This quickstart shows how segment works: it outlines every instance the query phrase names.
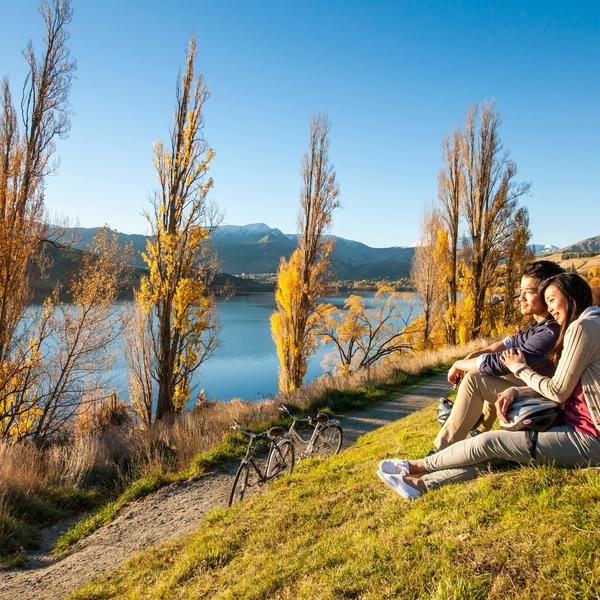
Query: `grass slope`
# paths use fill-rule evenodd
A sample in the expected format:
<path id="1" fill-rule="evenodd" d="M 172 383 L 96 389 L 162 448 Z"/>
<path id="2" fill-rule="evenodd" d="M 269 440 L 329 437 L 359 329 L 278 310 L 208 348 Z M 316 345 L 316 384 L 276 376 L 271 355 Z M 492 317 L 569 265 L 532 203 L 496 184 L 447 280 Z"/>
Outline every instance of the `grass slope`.
<path id="1" fill-rule="evenodd" d="M 565 470 L 549 467 L 529 467 L 487 474 L 472 482 L 447 486 L 407 504 L 381 484 L 374 475 L 378 459 L 387 456 L 420 456 L 429 448 L 436 429 L 433 406 L 364 436 L 358 443 L 335 458 L 303 462 L 292 475 L 272 484 L 269 489 L 230 509 L 219 509 L 210 515 L 197 533 L 183 540 L 137 555 L 112 576 L 88 584 L 75 593 L 72 599 L 135 598 L 257 598 L 597 598 L 600 575 L 598 536 L 600 524 L 600 478 L 594 470 Z"/>
<path id="2" fill-rule="evenodd" d="M 91 514 L 75 524 L 59 537 L 55 545 L 54 554 L 57 558 L 64 556 L 75 544 L 101 527 L 110 524 L 128 504 L 173 483 L 200 476 L 209 468 L 230 461 L 240 459 L 245 453 L 247 441 L 241 434 L 227 433 L 220 444 L 209 451 L 196 455 L 188 468 L 175 473 L 155 472 L 136 480 L 115 499 L 104 503 Z M 338 390 L 330 389 L 311 403 L 307 410 L 307 415 L 322 410 L 330 415 L 349 410 L 364 408 L 394 393 L 405 392 L 427 378 L 445 370 L 448 364 L 435 364 L 423 368 L 416 374 L 399 372 L 393 381 L 384 384 L 364 386 L 354 389 Z M 289 427 L 291 419 L 287 418 L 276 422 L 265 422 L 260 430 L 265 430 L 277 424 Z"/>

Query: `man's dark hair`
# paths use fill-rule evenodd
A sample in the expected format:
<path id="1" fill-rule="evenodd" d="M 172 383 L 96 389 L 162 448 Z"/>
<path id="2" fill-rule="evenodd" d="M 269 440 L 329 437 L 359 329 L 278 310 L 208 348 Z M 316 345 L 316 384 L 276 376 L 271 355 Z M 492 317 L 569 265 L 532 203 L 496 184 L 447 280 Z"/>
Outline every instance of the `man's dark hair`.
<path id="1" fill-rule="evenodd" d="M 522 275 L 538 279 L 540 282 L 551 277 L 561 274 L 565 272 L 563 268 L 555 262 L 546 260 L 540 260 L 528 263 L 523 270 Z"/>

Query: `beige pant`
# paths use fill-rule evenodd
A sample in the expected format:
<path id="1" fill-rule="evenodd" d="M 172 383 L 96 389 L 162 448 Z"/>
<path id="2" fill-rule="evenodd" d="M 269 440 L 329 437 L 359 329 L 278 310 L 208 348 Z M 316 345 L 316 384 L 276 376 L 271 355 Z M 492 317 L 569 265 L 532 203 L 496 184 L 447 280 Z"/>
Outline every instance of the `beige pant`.
<path id="1" fill-rule="evenodd" d="M 484 431 L 491 429 L 496 418 L 495 404 L 499 393 L 510 387 L 524 385 L 522 381 L 511 374 L 500 377 L 485 375 L 477 371 L 467 372 L 460 384 L 455 402 L 449 417 L 442 427 L 434 442 L 435 448 L 441 450 L 458 441 L 466 439 L 470 432 L 477 426 Z"/>

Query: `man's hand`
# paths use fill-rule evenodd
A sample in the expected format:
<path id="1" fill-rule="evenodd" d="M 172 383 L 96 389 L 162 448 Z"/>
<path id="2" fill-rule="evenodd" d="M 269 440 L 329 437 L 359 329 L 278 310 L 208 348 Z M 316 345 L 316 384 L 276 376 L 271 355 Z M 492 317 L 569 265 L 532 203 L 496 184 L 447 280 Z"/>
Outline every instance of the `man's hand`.
<path id="1" fill-rule="evenodd" d="M 447 378 L 449 382 L 454 385 L 458 383 L 458 380 L 462 379 L 463 375 L 464 375 L 463 371 L 458 368 L 455 364 L 449 369 Z"/>
<path id="2" fill-rule="evenodd" d="M 514 387 L 508 388 L 498 394 L 498 398 L 496 402 L 496 407 L 498 416 L 501 421 L 507 422 L 508 420 L 506 413 L 510 406 L 515 400 L 518 396 L 516 389 Z"/>

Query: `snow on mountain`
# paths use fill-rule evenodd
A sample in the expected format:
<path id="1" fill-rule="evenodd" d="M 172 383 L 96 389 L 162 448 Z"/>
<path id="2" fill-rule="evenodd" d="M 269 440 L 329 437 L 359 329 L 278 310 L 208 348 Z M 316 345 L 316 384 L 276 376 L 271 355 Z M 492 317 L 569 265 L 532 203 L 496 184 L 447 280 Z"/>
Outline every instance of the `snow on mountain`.
<path id="1" fill-rule="evenodd" d="M 286 237 L 279 229 L 270 227 L 263 223 L 255 223 L 241 226 L 233 225 L 224 225 L 217 228 L 213 234 L 213 239 L 237 238 L 239 242 L 245 238 L 252 239 L 259 239 L 265 236 L 276 237 Z"/>
<path id="2" fill-rule="evenodd" d="M 544 256 L 549 255 L 555 253 L 559 251 L 559 247 L 549 244 L 544 245 L 542 244 L 530 244 L 529 246 L 530 248 L 536 256 Z"/>

